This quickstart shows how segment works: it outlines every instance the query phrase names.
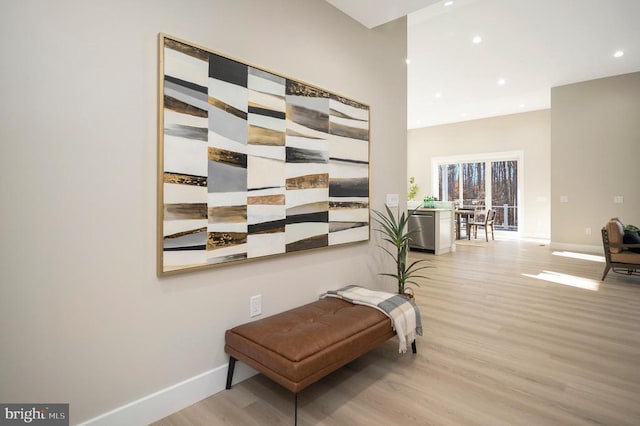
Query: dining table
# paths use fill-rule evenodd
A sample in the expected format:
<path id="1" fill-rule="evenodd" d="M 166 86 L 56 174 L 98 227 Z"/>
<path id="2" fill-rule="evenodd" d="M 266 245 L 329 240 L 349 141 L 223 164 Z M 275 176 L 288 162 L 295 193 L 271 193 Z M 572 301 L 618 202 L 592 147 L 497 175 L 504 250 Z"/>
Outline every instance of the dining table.
<path id="1" fill-rule="evenodd" d="M 468 224 L 473 217 L 475 213 L 475 209 L 458 208 L 454 210 L 455 215 L 456 239 L 462 239 L 461 233 L 462 223 L 463 221 L 465 225 L 465 229 L 468 234 L 469 228 Z"/>

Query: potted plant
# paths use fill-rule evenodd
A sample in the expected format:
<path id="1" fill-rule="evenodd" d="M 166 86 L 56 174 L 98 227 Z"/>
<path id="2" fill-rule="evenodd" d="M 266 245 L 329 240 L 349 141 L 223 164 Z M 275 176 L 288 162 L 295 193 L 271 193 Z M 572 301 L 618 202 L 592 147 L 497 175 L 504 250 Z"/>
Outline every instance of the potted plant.
<path id="1" fill-rule="evenodd" d="M 396 264 L 396 273 L 380 273 L 379 275 L 387 276 L 395 278 L 398 284 L 398 294 L 407 295 L 411 295 L 410 289 L 405 285 L 410 284 L 420 285 L 414 279 L 427 277 L 416 273 L 430 266 L 418 266 L 422 263 L 427 261 L 423 259 L 415 261 L 409 264 L 407 260 L 409 249 L 409 242 L 410 236 L 416 231 L 408 232 L 408 219 L 415 210 L 411 211 L 410 213 L 404 212 L 397 218 L 389 207 L 385 204 L 385 213 L 379 211 L 373 210 L 375 222 L 381 226 L 376 231 L 380 232 L 383 236 L 383 240 L 394 246 L 395 250 L 394 252 L 383 246 L 379 246 L 392 257 Z"/>

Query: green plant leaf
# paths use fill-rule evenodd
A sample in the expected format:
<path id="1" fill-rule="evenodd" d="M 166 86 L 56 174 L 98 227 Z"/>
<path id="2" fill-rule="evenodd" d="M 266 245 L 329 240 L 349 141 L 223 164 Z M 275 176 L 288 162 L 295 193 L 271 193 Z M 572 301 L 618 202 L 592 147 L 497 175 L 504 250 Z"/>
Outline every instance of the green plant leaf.
<path id="1" fill-rule="evenodd" d="M 415 273 L 425 269 L 430 268 L 430 266 L 417 266 L 427 260 L 421 259 L 408 263 L 409 243 L 411 236 L 419 231 L 408 231 L 408 223 L 410 216 L 416 212 L 419 207 L 407 213 L 403 211 L 396 217 L 391 209 L 385 203 L 385 213 L 373 209 L 374 216 L 373 219 L 380 226 L 374 230 L 382 234 L 382 241 L 386 242 L 395 247 L 395 253 L 386 247 L 380 246 L 384 251 L 392 257 L 396 265 L 396 273 L 379 273 L 378 275 L 391 277 L 397 280 L 398 284 L 398 293 L 403 293 L 406 284 L 409 283 L 421 286 L 414 280 L 418 278 L 429 278 Z"/>

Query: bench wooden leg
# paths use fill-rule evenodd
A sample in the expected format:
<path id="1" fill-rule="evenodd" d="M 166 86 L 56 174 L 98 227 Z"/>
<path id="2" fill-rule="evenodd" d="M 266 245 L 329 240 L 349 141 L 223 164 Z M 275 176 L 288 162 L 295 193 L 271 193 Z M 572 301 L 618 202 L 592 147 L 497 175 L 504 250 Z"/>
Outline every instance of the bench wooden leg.
<path id="1" fill-rule="evenodd" d="M 226 390 L 231 389 L 232 382 L 234 371 L 236 359 L 230 355 L 228 367 L 228 371 L 226 385 Z"/>
<path id="2" fill-rule="evenodd" d="M 411 345 L 412 349 L 412 351 L 415 355 L 417 352 L 416 341 L 414 340 Z"/>
<path id="3" fill-rule="evenodd" d="M 298 394 L 297 391 L 294 395 L 295 400 L 294 401 L 294 426 L 297 426 L 297 420 L 298 402 Z"/>

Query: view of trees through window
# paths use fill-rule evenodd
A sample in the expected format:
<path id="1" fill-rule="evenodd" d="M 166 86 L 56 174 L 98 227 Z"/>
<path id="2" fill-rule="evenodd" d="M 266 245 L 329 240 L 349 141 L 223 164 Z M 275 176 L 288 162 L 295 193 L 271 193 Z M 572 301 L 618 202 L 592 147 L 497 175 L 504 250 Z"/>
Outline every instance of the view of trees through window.
<path id="1" fill-rule="evenodd" d="M 439 166 L 439 200 L 444 201 L 454 201 L 460 199 L 459 184 L 459 164 L 446 164 Z"/>
<path id="2" fill-rule="evenodd" d="M 496 223 L 501 223 L 505 229 L 517 230 L 517 192 L 518 188 L 517 183 L 517 161 L 497 161 L 491 163 L 492 170 L 491 175 L 492 200 L 491 205 L 497 210 L 496 219 Z"/>
<path id="3" fill-rule="evenodd" d="M 445 201 L 456 201 L 460 205 L 470 207 L 482 204 L 497 211 L 495 222 L 496 226 L 511 230 L 517 230 L 518 189 L 517 178 L 517 161 L 487 161 L 485 162 L 464 162 L 449 164 L 440 164 L 439 169 L 439 199 Z"/>
<path id="4" fill-rule="evenodd" d="M 462 163 L 461 166 L 463 171 L 462 176 L 463 194 L 462 192 L 463 205 L 473 205 L 479 203 L 483 203 L 485 200 L 485 162 L 481 163 Z"/>

